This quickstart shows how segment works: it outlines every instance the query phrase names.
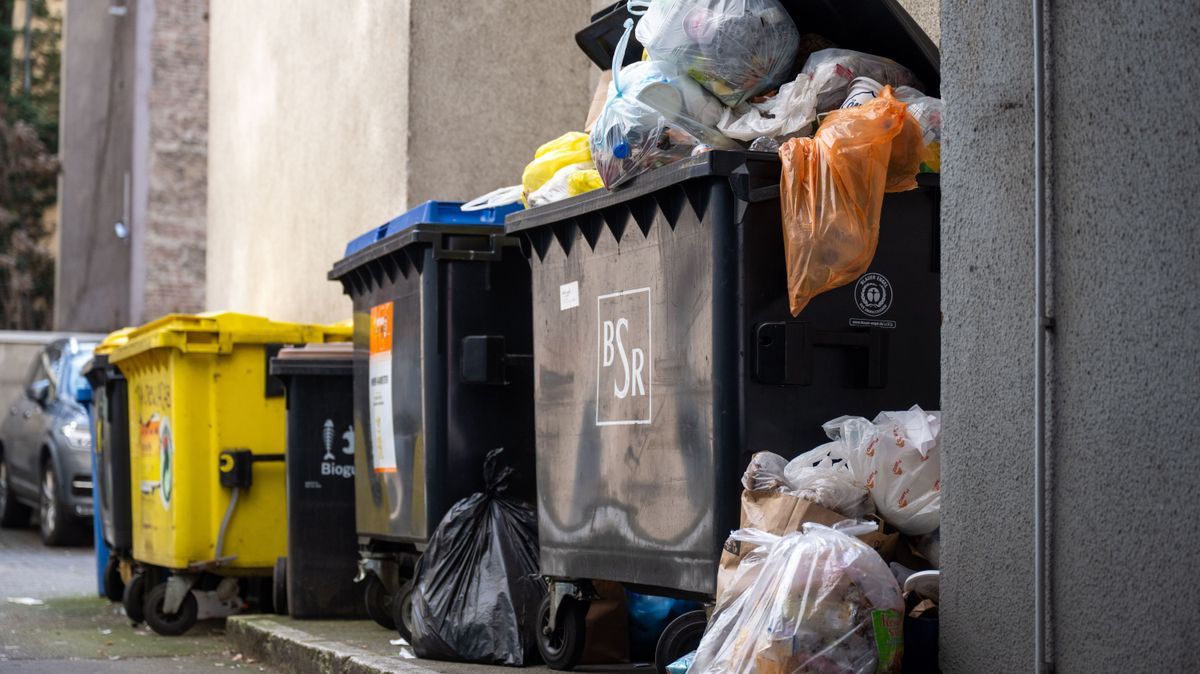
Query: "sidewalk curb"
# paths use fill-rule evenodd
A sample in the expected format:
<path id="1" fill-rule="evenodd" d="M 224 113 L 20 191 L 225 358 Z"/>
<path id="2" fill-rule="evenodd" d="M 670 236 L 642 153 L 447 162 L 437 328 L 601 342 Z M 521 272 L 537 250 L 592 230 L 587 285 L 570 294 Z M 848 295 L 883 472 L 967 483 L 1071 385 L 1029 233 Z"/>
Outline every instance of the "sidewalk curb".
<path id="1" fill-rule="evenodd" d="M 398 657 L 382 656 L 351 645 L 318 637 L 302 630 L 281 624 L 271 615 L 245 615 L 229 617 L 226 622 L 226 636 L 238 651 L 291 674 L 436 674 L 436 671 Z"/>

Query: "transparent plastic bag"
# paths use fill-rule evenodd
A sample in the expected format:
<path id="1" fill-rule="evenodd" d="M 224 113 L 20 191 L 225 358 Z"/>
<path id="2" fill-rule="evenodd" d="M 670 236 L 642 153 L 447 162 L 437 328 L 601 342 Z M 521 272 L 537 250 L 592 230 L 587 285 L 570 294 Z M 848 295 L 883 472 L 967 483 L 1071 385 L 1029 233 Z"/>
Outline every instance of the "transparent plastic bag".
<path id="1" fill-rule="evenodd" d="M 813 137 L 787 140 L 778 153 L 782 161 L 780 192 L 790 307 L 793 316 L 797 316 L 815 295 L 856 280 L 870 266 L 878 240 L 878 229 L 884 193 L 916 188 L 915 176 L 925 155 L 921 129 L 914 118 L 907 114 L 906 105 L 896 99 L 889 86 L 880 95 L 861 106 L 830 113 Z"/>
<path id="2" fill-rule="evenodd" d="M 882 57 L 843 49 L 825 49 L 812 53 L 801 72 L 793 81 L 783 84 L 776 95 L 757 102 L 747 102 L 725 111 L 716 128 L 730 138 L 746 141 L 762 136 L 784 138 L 810 135 L 818 115 L 844 106 L 857 78 L 867 78 L 906 89 L 920 84 L 914 75 L 900 64 Z M 903 98 L 897 89 L 897 98 Z M 912 89 L 919 97 L 921 92 Z M 879 92 L 876 88 L 871 98 Z"/>
<path id="3" fill-rule="evenodd" d="M 824 424 L 827 434 L 836 439 L 841 447 L 832 454 L 845 462 L 858 480 L 869 489 L 875 506 L 884 519 L 902 533 L 917 536 L 934 532 L 940 526 L 940 414 L 926 412 L 916 405 L 906 411 L 882 412 L 872 421 L 857 417 L 843 417 Z"/>
<path id="4" fill-rule="evenodd" d="M 871 532 L 874 524 L 829 527 L 807 522 L 802 531 L 778 537 L 752 528 L 733 532 L 730 541 L 758 546 L 743 558 L 731 583 L 723 590 L 689 671 L 700 673 L 743 674 L 790 674 L 794 672 L 827 672 L 848 673 L 899 672 L 903 640 L 902 633 L 903 600 L 898 585 L 888 566 L 873 549 L 853 536 Z"/>
<path id="5" fill-rule="evenodd" d="M 632 20 L 626 20 L 625 31 L 614 53 L 614 72 L 607 100 L 594 124 L 590 139 L 591 154 L 604 185 L 611 190 L 642 172 L 691 156 L 695 148 L 702 145 L 732 149 L 740 147 L 693 115 L 710 119 L 714 117 L 712 105 L 720 106 L 708 94 L 670 64 L 655 62 L 638 62 L 620 68 L 633 26 Z"/>
<path id="6" fill-rule="evenodd" d="M 525 167 L 522 177 L 522 202 L 530 207 L 529 196 L 550 181 L 564 167 L 591 162 L 591 154 L 588 134 L 577 132 L 570 132 L 545 143 L 535 151 L 534 159 Z"/>
<path id="7" fill-rule="evenodd" d="M 777 0 L 653 0 L 638 25 L 637 36 L 652 60 L 669 62 L 689 75 L 719 98 L 726 106 L 734 106 L 755 95 L 776 86 L 786 75 L 795 60 L 799 42 L 799 33 L 789 14 Z"/>
<path id="8" fill-rule="evenodd" d="M 810 55 L 801 71 L 801 76 L 809 77 L 816 98 L 815 104 L 818 114 L 841 108 L 847 98 L 853 81 L 861 77 L 869 78 L 884 85 L 890 85 L 896 88 L 907 87 L 922 91 L 923 85 L 907 68 L 890 59 L 870 54 L 844 49 L 823 49 Z"/>

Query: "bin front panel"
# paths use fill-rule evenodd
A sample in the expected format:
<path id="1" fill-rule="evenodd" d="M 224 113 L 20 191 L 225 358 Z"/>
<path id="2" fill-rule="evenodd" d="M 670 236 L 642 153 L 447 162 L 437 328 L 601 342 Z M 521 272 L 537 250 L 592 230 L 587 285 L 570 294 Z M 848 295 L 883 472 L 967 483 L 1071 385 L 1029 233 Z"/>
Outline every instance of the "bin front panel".
<path id="1" fill-rule="evenodd" d="M 425 471 L 426 450 L 425 419 L 422 378 L 428 375 L 422 355 L 424 305 L 423 286 L 435 281 L 410 267 L 406 276 L 399 272 L 354 299 L 355 379 L 355 427 L 365 431 L 356 434 L 355 473 L 357 530 L 360 535 L 406 541 L 425 541 L 430 533 L 426 514 Z"/>
<path id="2" fill-rule="evenodd" d="M 543 573 L 557 576 L 601 578 L 695 592 L 711 592 L 710 568 L 715 548 L 713 489 L 714 473 L 712 347 L 712 225 L 679 193 L 672 193 L 666 210 L 655 208 L 645 234 L 629 211 L 604 214 L 624 232 L 618 243 L 611 226 L 600 226 L 592 248 L 581 230 L 568 228 L 569 253 L 556 241 L 532 263 L 535 340 L 535 417 L 538 481 L 539 535 Z"/>
<path id="3" fill-rule="evenodd" d="M 218 533 L 233 491 L 220 485 L 218 467 L 222 449 L 248 449 L 255 453 L 280 454 L 284 449 L 285 413 L 283 396 L 266 396 L 266 352 L 263 344 L 234 345 L 229 354 L 186 353 L 170 348 L 153 348 L 128 360 L 124 370 L 129 381 L 129 419 L 136 436 L 131 445 L 134 536 L 133 555 L 137 561 L 172 569 L 186 569 L 189 564 L 215 560 Z M 241 490 L 228 527 L 221 556 L 235 557 L 217 571 L 264 571 L 271 569 L 276 558 L 286 554 L 284 467 L 282 462 L 256 462 L 253 468 L 252 487 Z"/>
<path id="4" fill-rule="evenodd" d="M 355 440 L 352 412 L 352 376 L 348 368 L 343 375 L 311 375 L 297 374 L 288 376 L 287 461 L 288 556 L 287 575 L 288 612 L 295 618 L 356 617 L 363 614 L 362 591 L 354 582 L 357 567 L 358 551 L 355 529 L 354 448 Z"/>
<path id="5" fill-rule="evenodd" d="M 461 377 L 463 338 L 482 335 L 503 337 L 507 354 L 531 355 L 532 337 L 529 301 L 529 266 L 515 245 L 505 247 L 499 258 L 475 259 L 463 252 L 492 250 L 491 235 L 457 233 L 446 227 L 436 247 L 418 243 L 393 254 L 404 258 L 403 272 L 390 256 L 367 264 L 372 281 L 352 292 L 355 315 L 355 424 L 364 431 L 356 435 L 356 521 L 359 535 L 396 542 L 424 544 L 452 504 L 483 489 L 483 459 L 492 448 L 505 447 L 503 462 L 517 469 L 509 493 L 532 501 L 534 492 L 532 397 L 532 372 L 528 360 L 511 362 L 505 373 L 505 382 L 467 383 Z M 387 267 L 392 273 L 375 273 Z"/>

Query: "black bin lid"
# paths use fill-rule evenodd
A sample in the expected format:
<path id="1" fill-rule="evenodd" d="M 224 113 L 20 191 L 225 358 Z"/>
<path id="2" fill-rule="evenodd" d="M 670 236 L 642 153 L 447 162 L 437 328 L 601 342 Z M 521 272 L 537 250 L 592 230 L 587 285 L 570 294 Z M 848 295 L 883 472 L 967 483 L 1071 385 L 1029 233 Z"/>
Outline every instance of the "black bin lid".
<path id="1" fill-rule="evenodd" d="M 349 342 L 333 342 L 308 344 L 297 347 L 284 347 L 270 360 L 269 373 L 273 376 L 293 376 L 297 375 L 322 376 L 351 376 L 353 372 L 353 344 Z"/>
<path id="2" fill-rule="evenodd" d="M 814 33 L 826 37 L 839 47 L 890 58 L 910 69 L 924 84 L 924 93 L 935 97 L 940 95 L 940 55 L 938 49 L 897 0 L 780 0 L 793 19 L 800 34 Z M 623 0 L 593 15 L 591 24 L 576 34 L 576 41 L 587 56 L 602 69 L 610 69 L 614 51 L 623 31 L 624 19 L 630 16 Z M 627 63 L 641 58 L 642 46 L 631 39 L 626 56 Z"/>

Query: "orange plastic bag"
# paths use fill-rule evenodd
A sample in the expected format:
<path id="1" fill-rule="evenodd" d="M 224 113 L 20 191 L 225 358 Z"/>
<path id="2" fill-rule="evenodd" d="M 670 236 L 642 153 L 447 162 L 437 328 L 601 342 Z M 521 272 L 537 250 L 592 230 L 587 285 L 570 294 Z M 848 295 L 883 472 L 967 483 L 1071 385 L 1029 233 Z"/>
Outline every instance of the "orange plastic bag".
<path id="1" fill-rule="evenodd" d="M 896 99 L 891 87 L 885 87 L 879 96 L 862 106 L 831 112 L 813 137 L 789 139 L 778 151 L 782 161 L 781 192 L 782 218 L 791 314 L 796 317 L 816 295 L 854 281 L 866 271 L 872 261 L 878 241 L 880 215 L 884 193 L 916 188 L 916 175 L 927 152 L 919 123 L 906 111 L 907 106 Z"/>

